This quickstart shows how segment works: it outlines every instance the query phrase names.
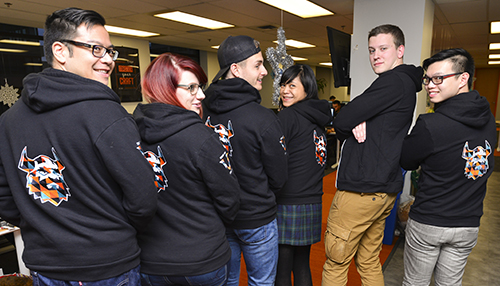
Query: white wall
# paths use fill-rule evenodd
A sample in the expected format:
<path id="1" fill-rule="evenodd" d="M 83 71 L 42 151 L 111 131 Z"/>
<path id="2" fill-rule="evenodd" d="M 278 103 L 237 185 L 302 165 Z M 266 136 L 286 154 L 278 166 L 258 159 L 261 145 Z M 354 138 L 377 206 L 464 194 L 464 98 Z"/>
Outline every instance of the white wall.
<path id="1" fill-rule="evenodd" d="M 427 54 L 430 53 L 430 40 L 426 41 L 428 37 L 427 33 L 423 44 L 424 34 L 424 21 L 426 21 L 425 27 L 430 26 L 432 30 L 433 8 L 432 0 L 354 0 L 354 15 L 353 34 L 351 44 L 351 100 L 362 93 L 375 79 L 376 75 L 370 66 L 368 50 L 367 46 L 368 42 L 368 34 L 371 29 L 379 25 L 386 24 L 393 24 L 399 26 L 403 31 L 405 35 L 405 54 L 404 59 L 405 63 L 410 64 L 420 65 L 424 54 L 423 45 L 426 44 Z M 430 16 L 426 15 L 431 12 Z"/>

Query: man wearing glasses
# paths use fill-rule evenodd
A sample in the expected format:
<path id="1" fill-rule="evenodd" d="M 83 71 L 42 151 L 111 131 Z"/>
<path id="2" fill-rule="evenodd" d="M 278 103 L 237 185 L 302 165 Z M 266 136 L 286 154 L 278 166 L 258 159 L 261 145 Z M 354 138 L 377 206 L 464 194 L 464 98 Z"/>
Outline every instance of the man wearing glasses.
<path id="1" fill-rule="evenodd" d="M 107 85 L 118 54 L 113 48 L 104 26 L 105 20 L 97 12 L 73 8 L 69 8 L 55 12 L 47 18 L 45 26 L 44 47 L 46 59 L 51 67 L 37 74 L 30 74 L 24 79 L 21 99 L 0 118 L 0 217 L 20 227 L 25 245 L 23 260 L 31 272 L 35 285 L 131 285 L 140 285 L 139 266 L 139 250 L 135 235 L 143 229 L 154 215 L 156 208 L 156 190 L 153 170 L 140 150 L 140 137 L 133 119 L 120 104 L 118 96 Z"/>
<path id="2" fill-rule="evenodd" d="M 422 167 L 415 201 L 411 208 L 405 233 L 404 262 L 405 273 L 403 285 L 429 285 L 433 273 L 436 285 L 462 285 L 462 279 L 467 259 L 472 249 L 476 245 L 487 181 L 494 167 L 494 149 L 496 145 L 496 124 L 487 99 L 471 88 L 473 83 L 474 63 L 470 54 L 462 49 L 448 49 L 438 53 L 423 61 L 423 67 L 426 71 L 423 83 L 431 101 L 435 106 L 435 113 L 420 115 L 412 131 L 404 140 L 401 158 L 401 166 L 409 171 Z"/>

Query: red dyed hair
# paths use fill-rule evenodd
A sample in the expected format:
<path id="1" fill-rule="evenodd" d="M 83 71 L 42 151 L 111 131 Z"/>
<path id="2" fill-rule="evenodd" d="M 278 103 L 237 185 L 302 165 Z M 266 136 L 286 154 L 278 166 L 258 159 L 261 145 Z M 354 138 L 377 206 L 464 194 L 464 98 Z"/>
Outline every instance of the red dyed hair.
<path id="1" fill-rule="evenodd" d="M 200 65 L 190 58 L 185 56 L 169 53 L 163 53 L 150 63 L 141 82 L 142 92 L 148 102 L 159 102 L 185 108 L 179 101 L 176 95 L 177 85 L 179 84 L 180 74 L 184 71 L 190 71 L 196 76 L 200 84 L 207 84 L 207 77 Z"/>

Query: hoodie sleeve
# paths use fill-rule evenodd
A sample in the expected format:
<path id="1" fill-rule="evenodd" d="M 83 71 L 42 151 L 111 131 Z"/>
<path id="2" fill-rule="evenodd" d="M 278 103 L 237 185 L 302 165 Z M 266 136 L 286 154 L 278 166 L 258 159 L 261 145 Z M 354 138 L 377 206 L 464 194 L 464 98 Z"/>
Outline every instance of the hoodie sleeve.
<path id="1" fill-rule="evenodd" d="M 433 140 L 430 133 L 427 128 L 425 121 L 419 118 L 416 123 L 410 134 L 406 136 L 403 142 L 402 149 L 402 153 L 400 159 L 400 164 L 403 169 L 408 170 L 416 170 L 420 165 L 422 161 L 432 153 L 434 149 L 434 145 Z"/>
<path id="2" fill-rule="evenodd" d="M 334 121 L 334 128 L 340 141 L 342 141 L 353 135 L 352 134 L 352 129 L 361 123 L 366 121 L 379 114 L 401 101 L 403 96 L 407 95 L 408 93 L 404 91 L 406 87 L 403 81 L 400 77 L 399 73 L 391 72 L 391 74 L 382 75 L 372 83 L 373 84 L 360 95 L 354 99 L 340 110 Z"/>
<path id="3" fill-rule="evenodd" d="M 139 231 L 145 229 L 148 223 L 154 216 L 157 206 L 157 189 L 154 183 L 154 172 L 139 148 L 140 138 L 136 124 L 131 117 L 124 117 L 114 123 L 103 132 L 96 142 L 96 146 L 108 171 L 121 188 L 123 192 L 122 205 L 126 212 L 131 224 Z"/>
<path id="4" fill-rule="evenodd" d="M 280 122 L 277 117 L 264 131 L 261 138 L 262 142 L 261 151 L 261 158 L 265 172 L 268 178 L 269 186 L 274 193 L 278 192 L 285 184 L 288 177 L 288 156 L 286 150 L 286 139 L 282 130 Z"/>
<path id="5" fill-rule="evenodd" d="M 14 201 L 13 196 L 9 187 L 7 180 L 7 176 L 4 169 L 3 165 L 0 160 L 0 217 L 5 220 L 14 225 L 19 226 L 21 218 L 20 213 Z"/>
<path id="6" fill-rule="evenodd" d="M 211 135 L 203 145 L 200 151 L 197 166 L 203 176 L 203 180 L 207 187 L 213 199 L 215 208 L 220 217 L 224 223 L 228 224 L 232 222 L 236 216 L 238 212 L 240 204 L 240 187 L 232 168 L 230 160 L 225 148 L 221 145 L 217 134 L 211 132 Z"/>

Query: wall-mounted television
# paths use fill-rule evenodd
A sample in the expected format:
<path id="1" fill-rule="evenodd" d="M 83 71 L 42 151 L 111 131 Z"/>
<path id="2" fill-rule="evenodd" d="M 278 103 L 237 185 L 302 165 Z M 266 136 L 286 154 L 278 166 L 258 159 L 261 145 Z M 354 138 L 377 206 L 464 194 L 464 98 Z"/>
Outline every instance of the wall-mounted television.
<path id="1" fill-rule="evenodd" d="M 334 84 L 335 88 L 343 86 L 350 86 L 350 57 L 351 35 L 347 33 L 337 30 L 331 27 L 327 26 L 327 31 L 329 43 L 334 79 Z"/>

